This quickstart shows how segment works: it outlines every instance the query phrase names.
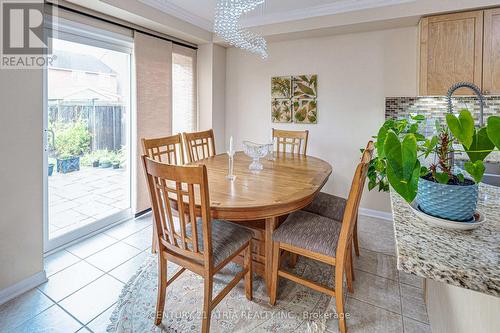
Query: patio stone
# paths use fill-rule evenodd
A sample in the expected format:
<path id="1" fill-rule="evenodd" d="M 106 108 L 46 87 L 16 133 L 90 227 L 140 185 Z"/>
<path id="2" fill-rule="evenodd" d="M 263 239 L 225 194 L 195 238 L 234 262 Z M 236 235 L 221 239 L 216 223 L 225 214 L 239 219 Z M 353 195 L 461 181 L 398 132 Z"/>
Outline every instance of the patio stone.
<path id="1" fill-rule="evenodd" d="M 52 238 L 73 230 L 90 223 L 118 212 L 131 206 L 127 194 L 129 184 L 127 171 L 122 169 L 82 167 L 80 171 L 73 172 L 66 174 L 54 173 L 49 179 L 49 237 Z"/>
<path id="2" fill-rule="evenodd" d="M 88 218 L 89 216 L 81 213 L 73 209 L 69 209 L 69 210 L 64 211 L 52 214 L 52 213 L 49 213 L 50 218 L 50 223 L 60 228 L 64 228 L 83 220 Z M 50 208 L 49 211 L 50 212 Z"/>
<path id="3" fill-rule="evenodd" d="M 83 203 L 74 209 L 77 211 L 88 216 L 92 216 L 93 217 L 109 210 L 109 206 L 95 201 L 91 196 L 88 201 L 85 203 Z"/>
<path id="4" fill-rule="evenodd" d="M 95 216 L 96 219 L 101 219 L 117 213 L 121 211 L 122 210 L 114 207 L 108 207 L 108 209 L 97 214 Z"/>
<path id="5" fill-rule="evenodd" d="M 61 213 L 70 209 L 74 208 L 79 205 L 78 202 L 73 201 L 69 201 L 65 199 L 61 199 L 61 200 L 54 201 L 54 205 L 50 205 L 49 214 Z M 49 200 L 50 202 L 50 197 Z"/>

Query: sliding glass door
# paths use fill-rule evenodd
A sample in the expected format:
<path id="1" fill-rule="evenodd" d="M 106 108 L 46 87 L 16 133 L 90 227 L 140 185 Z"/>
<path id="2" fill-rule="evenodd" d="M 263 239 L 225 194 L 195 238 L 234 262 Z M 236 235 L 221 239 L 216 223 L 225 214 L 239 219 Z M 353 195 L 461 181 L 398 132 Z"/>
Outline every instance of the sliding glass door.
<path id="1" fill-rule="evenodd" d="M 131 54 L 126 48 L 106 47 L 104 43 L 81 36 L 71 34 L 60 34 L 58 38 L 53 38 L 53 54 L 55 58 L 46 71 L 46 89 L 45 127 L 47 144 L 45 150 L 46 159 L 45 242 L 45 250 L 48 251 L 130 216 L 131 198 L 131 136 L 131 113 L 130 109 L 131 83 Z"/>

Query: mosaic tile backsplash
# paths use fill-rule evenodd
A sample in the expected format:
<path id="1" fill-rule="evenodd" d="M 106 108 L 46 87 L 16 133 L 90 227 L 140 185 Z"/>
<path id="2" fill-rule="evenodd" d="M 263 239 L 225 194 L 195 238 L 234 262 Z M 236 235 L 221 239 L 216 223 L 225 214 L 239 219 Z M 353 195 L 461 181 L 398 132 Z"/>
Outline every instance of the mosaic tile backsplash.
<path id="1" fill-rule="evenodd" d="M 422 133 L 426 136 L 430 136 L 434 134 L 435 122 L 438 119 L 441 123 L 445 123 L 445 116 L 447 112 L 447 103 L 445 95 L 436 97 L 387 97 L 386 102 L 385 119 L 397 119 L 408 118 L 410 114 L 423 114 L 426 118 L 426 125 Z M 456 96 L 452 98 L 454 112 L 458 113 L 459 110 L 466 108 L 472 112 L 474 118 L 478 123 L 479 115 L 479 105 L 477 97 L 467 96 Z M 484 117 L 485 124 L 489 115 L 495 115 L 500 116 L 500 96 L 485 96 Z M 491 159 L 495 161 L 500 159 L 500 154 L 497 152 L 490 155 L 487 160 Z"/>

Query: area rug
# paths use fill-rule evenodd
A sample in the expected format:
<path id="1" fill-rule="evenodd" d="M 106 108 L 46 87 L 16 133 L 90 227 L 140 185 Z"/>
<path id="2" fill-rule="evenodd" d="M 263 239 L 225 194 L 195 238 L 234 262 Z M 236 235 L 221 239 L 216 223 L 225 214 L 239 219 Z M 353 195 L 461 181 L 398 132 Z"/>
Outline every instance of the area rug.
<path id="1" fill-rule="evenodd" d="M 270 306 L 264 281 L 255 275 L 253 287 L 253 301 L 247 301 L 242 280 L 218 305 L 212 313 L 211 332 L 324 332 L 326 322 L 336 314 L 330 312 L 333 307 L 328 305 L 336 300 L 331 297 L 284 279 L 280 279 L 277 306 Z M 196 274 L 186 271 L 173 283 L 167 289 L 166 303 L 163 320 L 160 326 L 154 325 L 157 290 L 157 256 L 149 256 L 135 275 L 125 286 L 110 319 L 111 323 L 107 328 L 108 332 L 130 333 L 135 332 L 201 332 L 201 316 L 203 300 L 203 279 Z M 297 274 L 330 286 L 333 284 L 333 269 L 327 265 L 301 257 L 293 271 Z M 230 264 L 214 277 L 214 296 L 223 288 L 241 268 L 235 264 Z M 167 269 L 169 278 L 179 267 L 170 262 Z"/>

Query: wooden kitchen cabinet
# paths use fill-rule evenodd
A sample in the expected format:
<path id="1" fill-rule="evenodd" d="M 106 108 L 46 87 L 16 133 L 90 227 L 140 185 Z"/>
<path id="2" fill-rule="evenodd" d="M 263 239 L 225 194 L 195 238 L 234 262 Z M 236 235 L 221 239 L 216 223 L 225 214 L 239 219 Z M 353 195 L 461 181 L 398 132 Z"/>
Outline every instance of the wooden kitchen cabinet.
<path id="1" fill-rule="evenodd" d="M 484 44 L 483 67 L 483 92 L 486 94 L 500 95 L 500 8 L 484 10 Z"/>
<path id="2" fill-rule="evenodd" d="M 482 84 L 483 62 L 483 22 L 484 10 L 442 15 L 423 18 L 420 23 L 420 95 L 445 95 L 450 87 L 455 83 L 462 81 L 473 82 L 481 88 Z M 472 94 L 467 89 L 460 89 L 455 94 Z M 494 48 L 498 53 L 500 49 L 497 44 Z M 496 16 L 495 23 L 497 19 L 500 23 L 500 18 Z M 498 63 L 498 58 L 492 61 Z"/>

